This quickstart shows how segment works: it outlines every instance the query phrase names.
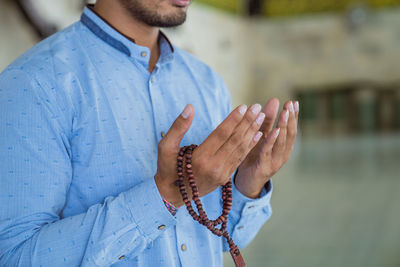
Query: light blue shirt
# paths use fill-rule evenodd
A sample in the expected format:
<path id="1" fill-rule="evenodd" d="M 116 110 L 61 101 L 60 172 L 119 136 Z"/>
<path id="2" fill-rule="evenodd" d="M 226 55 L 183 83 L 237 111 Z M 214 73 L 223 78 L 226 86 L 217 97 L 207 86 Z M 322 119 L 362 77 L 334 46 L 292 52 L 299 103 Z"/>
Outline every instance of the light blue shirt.
<path id="1" fill-rule="evenodd" d="M 171 45 L 164 35 L 160 34 L 161 55 L 152 74 L 148 72 L 149 49 L 138 45 L 122 35 L 89 9 L 85 8 L 82 19 L 66 29 L 41 42 L 12 63 L 0 76 L 0 266 L 169 266 L 222 266 L 222 252 L 228 248 L 225 242 L 191 218 L 184 206 L 173 217 L 165 207 L 154 180 L 157 160 L 157 145 L 161 138 L 161 132 L 166 132 L 187 103 L 193 104 L 196 113 L 192 127 L 182 140 L 182 145 L 200 144 L 230 112 L 230 97 L 222 80 L 213 70 L 186 52 Z M 247 246 L 271 214 L 270 203 L 271 187 L 269 182 L 258 200 L 248 199 L 234 188 L 232 210 L 230 214 L 228 228 L 233 239 L 239 247 Z M 204 207 L 210 218 L 216 218 L 221 212 L 221 190 L 217 190 L 202 198 Z"/>

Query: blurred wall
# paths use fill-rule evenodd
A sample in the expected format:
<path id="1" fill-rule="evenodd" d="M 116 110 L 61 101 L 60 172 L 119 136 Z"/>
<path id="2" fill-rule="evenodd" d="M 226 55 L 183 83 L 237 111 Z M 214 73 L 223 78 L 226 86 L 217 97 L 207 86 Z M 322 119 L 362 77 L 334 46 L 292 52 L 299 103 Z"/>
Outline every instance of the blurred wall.
<path id="1" fill-rule="evenodd" d="M 389 9 L 376 11 L 368 10 L 360 10 L 363 21 L 352 22 L 351 14 L 326 14 L 266 20 L 265 18 L 245 18 L 200 5 L 193 5 L 189 13 L 188 20 L 182 27 L 169 32 L 174 42 L 189 50 L 215 68 L 223 76 L 232 91 L 235 105 L 245 101 L 259 101 L 272 96 L 277 96 L 282 99 L 291 98 L 294 88 L 323 88 L 333 85 L 364 81 L 382 83 L 391 83 L 400 81 L 397 74 L 400 64 L 400 9 Z"/>
<path id="2" fill-rule="evenodd" d="M 34 45 L 39 40 L 31 28 L 24 19 L 20 12 L 15 4 L 10 1 L 0 0 L 0 71 L 1 71 L 8 65 L 18 56 Z"/>

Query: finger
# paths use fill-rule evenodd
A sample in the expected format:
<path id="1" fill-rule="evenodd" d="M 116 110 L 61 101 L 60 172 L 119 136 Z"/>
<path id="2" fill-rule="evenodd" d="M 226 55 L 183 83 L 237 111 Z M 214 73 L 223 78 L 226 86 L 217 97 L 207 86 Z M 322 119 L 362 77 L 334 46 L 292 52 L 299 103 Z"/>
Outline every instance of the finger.
<path id="1" fill-rule="evenodd" d="M 194 110 L 193 105 L 189 104 L 187 105 L 186 105 L 183 111 L 174 122 L 169 130 L 162 140 L 159 142 L 166 146 L 170 148 L 179 148 L 182 139 L 185 134 L 189 129 L 192 123 L 194 115 Z"/>
<path id="2" fill-rule="evenodd" d="M 249 131 L 249 133 L 247 133 L 246 139 L 251 139 L 246 142 L 243 143 L 234 151 L 232 153 L 229 157 L 227 157 L 225 162 L 224 163 L 224 168 L 225 170 L 229 170 L 228 176 L 229 176 L 236 170 L 246 157 L 249 153 L 259 142 L 263 135 L 264 134 L 260 131 L 256 131 L 256 133 L 253 132 L 255 131 Z"/>
<path id="3" fill-rule="evenodd" d="M 285 108 L 284 108 L 280 115 L 278 122 L 277 127 L 280 128 L 280 132 L 276 142 L 273 148 L 273 157 L 278 157 L 278 158 L 282 157 L 285 149 L 286 138 L 287 130 L 287 126 L 289 115 L 289 110 Z"/>
<path id="4" fill-rule="evenodd" d="M 276 98 L 271 98 L 266 104 L 263 109 L 263 114 L 264 112 L 266 116 L 263 124 L 260 129 L 266 136 L 272 129 L 278 113 L 279 107 L 279 100 Z"/>
<path id="5" fill-rule="evenodd" d="M 214 155 L 219 148 L 228 140 L 237 126 L 242 120 L 247 110 L 247 105 L 242 105 L 234 109 L 224 121 L 213 131 L 201 145 L 205 149 L 203 150 L 210 154 L 210 155 Z"/>
<path id="6" fill-rule="evenodd" d="M 289 107 L 289 117 L 287 126 L 287 130 L 286 143 L 284 155 L 284 161 L 288 160 L 294 143 L 297 133 L 297 122 L 293 102 L 290 102 Z"/>
<path id="7" fill-rule="evenodd" d="M 294 110 L 295 126 L 297 130 L 298 125 L 298 121 L 299 109 L 299 102 L 297 101 L 292 101 L 294 109 Z"/>
<path id="8" fill-rule="evenodd" d="M 280 132 L 280 128 L 276 128 L 267 135 L 262 142 L 260 152 L 260 154 L 262 162 L 263 162 L 268 159 L 272 156 L 272 150 L 275 144 Z"/>
<path id="9" fill-rule="evenodd" d="M 225 155 L 224 169 L 235 170 L 241 163 L 245 159 L 248 154 L 259 142 L 263 134 L 259 129 L 261 126 L 265 117 L 265 113 L 260 112 L 256 119 L 248 129 L 242 139 L 242 141 L 231 153 L 227 158 Z"/>
<path id="10" fill-rule="evenodd" d="M 260 113 L 261 109 L 261 105 L 255 103 L 246 113 L 243 119 L 235 129 L 233 134 L 217 152 L 215 155 L 217 160 L 224 160 L 240 145 L 244 143 L 248 144 L 249 139 L 251 140 L 256 131 L 260 128 L 265 117 L 265 113 Z M 251 128 L 250 133 L 250 137 L 246 134 L 249 128 Z"/>
<path id="11" fill-rule="evenodd" d="M 294 102 L 295 114 L 296 122 L 298 122 L 299 108 L 299 102 L 297 101 Z"/>

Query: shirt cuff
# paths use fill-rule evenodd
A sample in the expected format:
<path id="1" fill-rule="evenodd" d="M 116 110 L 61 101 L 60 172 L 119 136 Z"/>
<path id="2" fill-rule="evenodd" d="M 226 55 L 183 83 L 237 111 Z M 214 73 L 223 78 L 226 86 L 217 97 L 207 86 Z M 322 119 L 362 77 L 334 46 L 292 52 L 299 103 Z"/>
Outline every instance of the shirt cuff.
<path id="1" fill-rule="evenodd" d="M 261 209 L 265 208 L 269 205 L 273 189 L 272 181 L 270 179 L 264 186 L 259 198 L 253 199 L 246 196 L 241 193 L 236 187 L 234 182 L 232 182 L 232 186 L 233 202 L 232 207 L 239 211 L 243 215 L 249 214 L 257 211 Z"/>
<path id="2" fill-rule="evenodd" d="M 176 224 L 176 219 L 168 210 L 165 206 L 156 184 L 154 178 L 150 178 L 135 186 L 126 192 L 125 198 L 133 219 L 137 225 L 139 230 L 145 237 L 151 240 L 155 240 L 160 234 L 168 228 Z"/>

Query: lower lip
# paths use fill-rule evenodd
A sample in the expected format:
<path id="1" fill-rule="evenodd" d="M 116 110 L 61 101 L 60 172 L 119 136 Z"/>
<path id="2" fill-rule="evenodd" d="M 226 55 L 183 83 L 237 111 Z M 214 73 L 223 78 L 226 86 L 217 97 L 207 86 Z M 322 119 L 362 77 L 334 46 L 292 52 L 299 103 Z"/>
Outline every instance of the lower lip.
<path id="1" fill-rule="evenodd" d="M 191 2 L 191 0 L 171 0 L 172 2 L 175 6 L 184 7 L 189 6 L 189 5 Z"/>

